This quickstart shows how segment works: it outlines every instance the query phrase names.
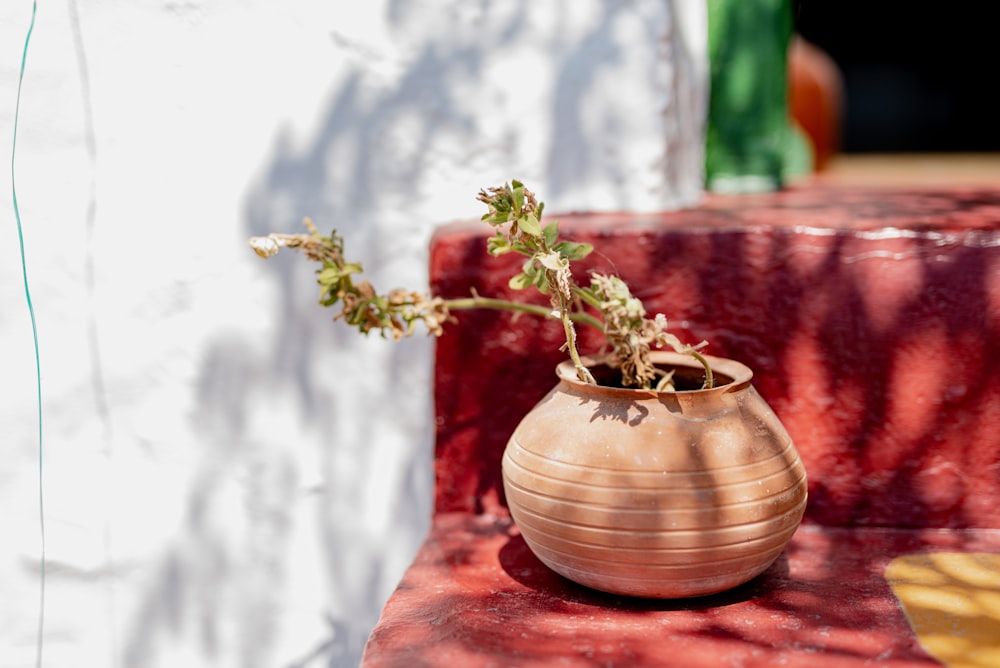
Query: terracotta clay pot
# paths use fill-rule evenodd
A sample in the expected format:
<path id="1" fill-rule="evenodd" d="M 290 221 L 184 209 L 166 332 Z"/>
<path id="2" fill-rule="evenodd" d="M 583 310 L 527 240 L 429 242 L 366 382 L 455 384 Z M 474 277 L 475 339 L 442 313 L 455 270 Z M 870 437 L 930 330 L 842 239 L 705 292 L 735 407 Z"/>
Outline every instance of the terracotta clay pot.
<path id="1" fill-rule="evenodd" d="M 771 409 L 751 385 L 752 371 L 743 364 L 729 359 L 708 357 L 717 378 L 715 389 L 662 392 L 589 385 L 578 380 L 570 361 L 558 366 L 559 383 L 519 424 L 509 441 L 503 459 L 503 478 L 508 507 L 526 543 L 540 560 L 561 575 L 582 585 L 617 594 L 658 598 L 683 598 L 717 593 L 745 583 L 768 568 L 782 552 L 802 519 L 807 497 L 806 472 L 791 439 Z M 689 356 L 657 351 L 653 359 L 660 367 L 674 367 L 678 379 L 700 377 L 700 365 Z M 595 360 L 587 360 L 599 382 L 610 371 Z"/>

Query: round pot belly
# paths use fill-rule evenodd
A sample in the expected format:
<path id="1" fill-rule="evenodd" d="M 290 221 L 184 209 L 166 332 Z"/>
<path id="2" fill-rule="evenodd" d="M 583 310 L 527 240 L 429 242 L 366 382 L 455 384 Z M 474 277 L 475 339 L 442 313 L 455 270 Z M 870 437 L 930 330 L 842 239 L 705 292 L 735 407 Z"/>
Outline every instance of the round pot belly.
<path id="1" fill-rule="evenodd" d="M 806 502 L 806 475 L 790 436 L 749 382 L 752 375 L 747 367 L 730 359 L 708 358 L 721 382 L 716 388 L 683 392 L 657 392 L 588 385 L 577 380 L 571 365 L 560 365 L 558 385 L 522 420 L 509 441 L 503 459 L 503 478 L 508 507 L 528 546 L 544 564 L 575 582 L 611 593 L 658 598 L 680 598 L 715 593 L 743 584 L 768 568 L 783 551 L 802 518 Z M 670 353 L 656 353 L 655 362 L 687 371 L 698 367 L 690 357 Z"/>

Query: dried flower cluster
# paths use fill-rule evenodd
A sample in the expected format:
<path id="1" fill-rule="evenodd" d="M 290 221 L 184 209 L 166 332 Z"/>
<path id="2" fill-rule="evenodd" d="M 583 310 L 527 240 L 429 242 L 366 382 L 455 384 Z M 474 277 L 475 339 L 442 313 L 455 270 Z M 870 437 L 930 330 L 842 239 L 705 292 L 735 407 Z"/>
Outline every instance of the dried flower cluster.
<path id="1" fill-rule="evenodd" d="M 332 306 L 340 302 L 341 310 L 335 315 L 334 320 L 343 320 L 366 334 L 376 329 L 384 336 L 398 340 L 415 332 L 417 322 L 422 322 L 429 333 L 436 336 L 443 333 L 442 325 L 450 319 L 448 306 L 445 300 L 419 292 L 395 289 L 384 295 L 379 295 L 370 282 L 364 279 L 355 281 L 353 277 L 364 270 L 360 263 L 346 261 L 343 256 L 343 239 L 334 232 L 329 236 L 321 235 L 309 219 L 305 223 L 311 234 L 271 234 L 267 236 L 250 238 L 250 245 L 258 255 L 265 258 L 273 256 L 283 247 L 293 248 L 302 252 L 311 260 L 322 265 L 317 271 L 317 281 L 321 288 L 319 303 L 324 306 Z"/>
<path id="2" fill-rule="evenodd" d="M 632 295 L 628 286 L 620 277 L 594 274 L 592 278 L 591 288 L 600 301 L 599 309 L 604 319 L 604 333 L 624 379 L 629 379 L 629 385 L 662 390 L 673 388 L 671 374 L 655 366 L 650 359 L 651 348 L 669 347 L 681 354 L 693 354 L 708 343 L 704 341 L 695 346 L 683 344 L 678 337 L 667 330 L 667 319 L 662 313 L 651 319 L 646 317 L 646 311 L 641 301 Z"/>

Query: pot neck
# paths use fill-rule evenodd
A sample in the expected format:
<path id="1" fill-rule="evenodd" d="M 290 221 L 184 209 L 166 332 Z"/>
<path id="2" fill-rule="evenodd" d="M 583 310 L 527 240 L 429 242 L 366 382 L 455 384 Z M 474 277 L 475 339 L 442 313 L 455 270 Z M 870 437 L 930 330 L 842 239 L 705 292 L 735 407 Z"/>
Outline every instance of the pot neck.
<path id="1" fill-rule="evenodd" d="M 572 362 L 568 360 L 558 365 L 555 371 L 561 383 L 573 388 L 575 392 L 597 396 L 629 398 L 633 400 L 672 397 L 679 400 L 699 398 L 703 400 L 713 396 L 720 397 L 749 387 L 753 376 L 751 369 L 738 361 L 721 357 L 705 356 L 716 377 L 716 387 L 703 389 L 658 392 L 650 389 L 626 388 L 614 386 L 589 384 L 579 379 Z M 701 372 L 702 366 L 690 356 L 666 351 L 654 351 L 651 355 L 653 363 L 662 368 Z M 587 367 L 592 369 L 603 366 L 609 366 L 609 355 L 586 356 L 581 359 Z"/>

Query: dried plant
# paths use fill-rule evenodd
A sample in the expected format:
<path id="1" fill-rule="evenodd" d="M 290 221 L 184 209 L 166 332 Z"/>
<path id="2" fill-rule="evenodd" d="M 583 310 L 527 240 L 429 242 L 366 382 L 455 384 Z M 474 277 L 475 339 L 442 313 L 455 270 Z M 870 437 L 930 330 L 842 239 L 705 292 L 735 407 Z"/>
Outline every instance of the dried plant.
<path id="1" fill-rule="evenodd" d="M 518 311 L 559 320 L 565 333 L 567 351 L 581 380 L 596 383 L 578 353 L 575 324 L 580 323 L 601 329 L 610 349 L 609 363 L 621 371 L 623 385 L 663 391 L 673 389 L 671 375 L 651 363 L 650 350 L 665 347 L 695 357 L 705 368 L 705 387 L 713 387 L 712 369 L 698 350 L 707 344 L 687 345 L 667 330 L 667 320 L 661 313 L 649 319 L 640 300 L 633 296 L 625 282 L 615 276 L 594 274 L 588 287 L 577 284 L 570 266 L 593 251 L 592 245 L 559 239 L 557 222 L 542 225 L 543 204 L 519 181 L 479 191 L 477 199 L 489 209 L 481 218 L 496 230 L 488 242 L 487 251 L 494 256 L 515 252 L 527 257 L 520 270 L 508 283 L 514 290 L 533 288 L 550 297 L 551 308 L 474 294 L 467 298 L 445 299 L 420 292 L 397 289 L 381 295 L 362 277 L 362 264 L 343 259 L 344 240 L 334 232 L 329 236 L 321 235 L 309 219 L 305 221 L 309 234 L 273 234 L 249 239 L 252 249 L 263 258 L 271 257 L 283 247 L 296 249 L 321 266 L 317 271 L 321 306 L 341 306 L 335 317 L 367 334 L 374 330 L 396 340 L 416 332 L 416 323 L 422 322 L 430 335 L 442 335 L 444 323 L 454 319 L 451 312 L 465 309 L 490 308 Z"/>
<path id="2" fill-rule="evenodd" d="M 330 308 L 339 302 L 341 306 L 334 319 L 343 320 L 366 334 L 374 330 L 398 340 L 415 332 L 417 322 L 423 322 L 429 333 L 436 336 L 443 333 L 442 324 L 449 319 L 449 306 L 446 300 L 419 292 L 395 289 L 384 295 L 379 295 L 367 279 L 353 280 L 364 271 L 361 263 L 345 261 L 343 254 L 343 239 L 334 233 L 329 236 L 321 235 L 310 220 L 306 219 L 305 223 L 311 234 L 287 234 L 273 233 L 267 236 L 251 238 L 250 245 L 259 256 L 266 258 L 273 256 L 283 247 L 299 250 L 309 259 L 322 265 L 317 271 L 317 281 L 321 287 L 319 303 Z"/>

